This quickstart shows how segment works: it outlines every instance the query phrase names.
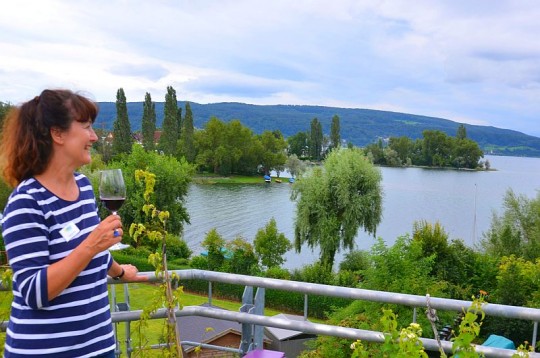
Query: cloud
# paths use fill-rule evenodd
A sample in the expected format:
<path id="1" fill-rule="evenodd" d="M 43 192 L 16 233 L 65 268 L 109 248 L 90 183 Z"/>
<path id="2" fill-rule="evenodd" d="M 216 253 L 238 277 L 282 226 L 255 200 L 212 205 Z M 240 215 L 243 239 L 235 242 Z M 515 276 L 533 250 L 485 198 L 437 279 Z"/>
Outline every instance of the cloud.
<path id="1" fill-rule="evenodd" d="M 113 0 L 78 1 L 46 0 L 27 0 L 5 3 L 0 18 L 0 100 L 18 101 L 33 97 L 44 86 L 64 86 L 93 93 L 98 100 L 114 101 L 117 88 L 124 88 L 129 101 L 143 101 L 145 92 L 150 92 L 154 100 L 162 100 L 169 84 L 176 88 L 179 98 L 203 103 L 215 101 L 235 101 L 259 104 L 309 104 L 381 109 L 399 109 L 408 113 L 437 116 L 511 128 L 540 136 L 540 125 L 536 124 L 539 112 L 540 50 L 536 36 L 540 31 L 540 4 L 533 0 L 469 1 L 394 0 L 390 2 L 345 0 L 287 1 L 255 2 L 248 0 L 161 1 L 157 2 Z"/>
<path id="2" fill-rule="evenodd" d="M 167 69 L 160 65 L 154 64 L 125 64 L 118 64 L 113 66 L 108 70 L 113 74 L 118 76 L 141 77 L 148 80 L 157 81 L 166 76 L 169 72 Z"/>

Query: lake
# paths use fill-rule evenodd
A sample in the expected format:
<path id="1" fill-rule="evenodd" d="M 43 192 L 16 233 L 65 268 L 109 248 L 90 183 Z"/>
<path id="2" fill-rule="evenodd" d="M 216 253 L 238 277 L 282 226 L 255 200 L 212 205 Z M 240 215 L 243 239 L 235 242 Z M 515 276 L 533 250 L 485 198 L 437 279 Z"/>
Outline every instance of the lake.
<path id="1" fill-rule="evenodd" d="M 440 222 L 451 239 L 461 239 L 468 245 L 474 247 L 483 238 L 483 233 L 489 229 L 493 212 L 503 213 L 503 198 L 508 188 L 529 198 L 535 197 L 540 186 L 540 158 L 486 156 L 494 170 L 481 172 L 414 168 L 391 168 L 381 167 L 383 194 L 383 217 L 377 229 L 377 237 L 381 237 L 390 246 L 399 236 L 411 233 L 414 221 L 426 220 L 431 223 Z M 237 185 L 208 185 L 190 184 L 186 204 L 192 222 L 184 227 L 184 238 L 196 255 L 202 250 L 200 244 L 211 229 L 216 228 L 219 234 L 228 241 L 239 236 L 252 243 L 258 230 L 264 227 L 273 216 L 279 229 L 289 240 L 294 241 L 294 221 L 296 204 L 290 200 L 290 186 L 287 182 L 266 184 L 261 177 L 261 184 Z M 287 253 L 285 267 L 291 269 L 312 263 L 318 259 L 318 252 L 303 246 L 300 254 L 293 251 Z M 360 230 L 355 240 L 358 249 L 369 250 L 375 242 L 375 238 Z M 336 254 L 336 266 L 343 259 L 344 251 Z"/>

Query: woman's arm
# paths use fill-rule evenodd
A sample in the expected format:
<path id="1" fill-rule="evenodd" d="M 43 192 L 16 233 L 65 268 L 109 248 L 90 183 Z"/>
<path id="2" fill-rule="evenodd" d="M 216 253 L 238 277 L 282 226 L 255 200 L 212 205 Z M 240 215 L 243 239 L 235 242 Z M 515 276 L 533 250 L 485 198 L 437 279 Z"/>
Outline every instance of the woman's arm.
<path id="1" fill-rule="evenodd" d="M 84 241 L 67 256 L 61 260 L 51 265 L 47 269 L 47 292 L 49 301 L 56 297 L 74 281 L 76 277 L 80 274 L 90 262 L 94 256 L 121 241 L 122 236 L 121 221 L 119 216 L 115 215 L 110 215 L 99 224 L 88 236 Z M 114 236 L 115 228 L 119 231 L 120 235 Z"/>

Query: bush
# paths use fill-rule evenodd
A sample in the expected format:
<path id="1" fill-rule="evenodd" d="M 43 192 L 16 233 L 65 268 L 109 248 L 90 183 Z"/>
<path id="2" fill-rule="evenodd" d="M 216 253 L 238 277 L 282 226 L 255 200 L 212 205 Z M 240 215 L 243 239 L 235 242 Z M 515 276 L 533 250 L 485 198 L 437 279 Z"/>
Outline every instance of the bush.
<path id="1" fill-rule="evenodd" d="M 140 257 L 131 255 L 123 251 L 112 251 L 112 255 L 115 261 L 120 264 L 131 264 L 137 267 L 138 270 L 142 272 L 147 271 L 152 272 L 156 269 L 148 262 L 148 258 Z"/>
<path id="2" fill-rule="evenodd" d="M 171 259 L 188 259 L 192 255 L 192 251 L 189 248 L 187 244 L 184 240 L 173 235 L 167 235 L 166 239 L 167 251 L 167 257 Z"/>
<path id="3" fill-rule="evenodd" d="M 353 288 L 358 286 L 360 276 L 356 273 L 351 271 L 346 270 L 342 270 L 335 275 L 333 285 L 345 287 L 351 287 Z"/>
<path id="4" fill-rule="evenodd" d="M 291 276 L 292 280 L 299 281 L 314 283 L 323 284 L 332 284 L 334 279 L 332 271 L 328 269 L 319 263 L 315 263 L 311 265 L 306 265 L 299 269 L 294 270 Z"/>
<path id="5" fill-rule="evenodd" d="M 265 277 L 279 279 L 289 280 L 291 279 L 291 275 L 289 271 L 285 269 L 278 267 L 271 267 L 266 271 L 265 276 Z"/>
<path id="6" fill-rule="evenodd" d="M 203 270 L 207 270 L 208 268 L 208 258 L 201 255 L 198 255 L 194 257 L 191 260 L 190 264 L 193 268 Z"/>
<path id="7" fill-rule="evenodd" d="M 347 253 L 342 261 L 339 266 L 340 271 L 345 270 L 347 271 L 358 272 L 368 269 L 371 265 L 371 261 L 369 252 L 361 250 L 355 250 Z"/>

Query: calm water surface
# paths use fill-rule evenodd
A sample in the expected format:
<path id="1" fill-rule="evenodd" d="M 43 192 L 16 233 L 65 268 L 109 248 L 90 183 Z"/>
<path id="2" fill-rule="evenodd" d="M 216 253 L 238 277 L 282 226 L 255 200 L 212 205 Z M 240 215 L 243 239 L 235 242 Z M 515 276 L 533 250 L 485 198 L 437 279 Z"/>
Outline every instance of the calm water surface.
<path id="1" fill-rule="evenodd" d="M 540 158 L 529 158 L 486 156 L 496 171 L 480 172 L 410 168 L 380 168 L 383 179 L 382 183 L 384 195 L 382 220 L 377 230 L 377 235 L 390 245 L 400 236 L 411 232 L 414 221 L 425 220 L 432 223 L 439 221 L 452 239 L 461 239 L 470 246 L 476 245 L 482 238 L 482 234 L 489 229 L 493 212 L 501 213 L 504 194 L 508 188 L 530 198 L 535 197 L 540 186 Z M 258 231 L 274 217 L 279 231 L 284 233 L 290 241 L 294 241 L 294 229 L 295 203 L 290 200 L 290 184 L 284 183 L 237 185 L 202 185 L 192 184 L 189 189 L 186 205 L 192 222 L 184 228 L 184 238 L 195 254 L 201 251 L 200 243 L 213 227 L 227 240 L 240 236 L 251 243 Z M 313 252 L 305 246 L 299 254 L 293 251 L 286 254 L 285 267 L 292 269 L 314 262 L 318 257 L 318 251 Z M 370 249 L 376 239 L 360 230 L 355 240 L 358 249 Z M 336 255 L 336 263 L 340 263 L 344 253 Z"/>

